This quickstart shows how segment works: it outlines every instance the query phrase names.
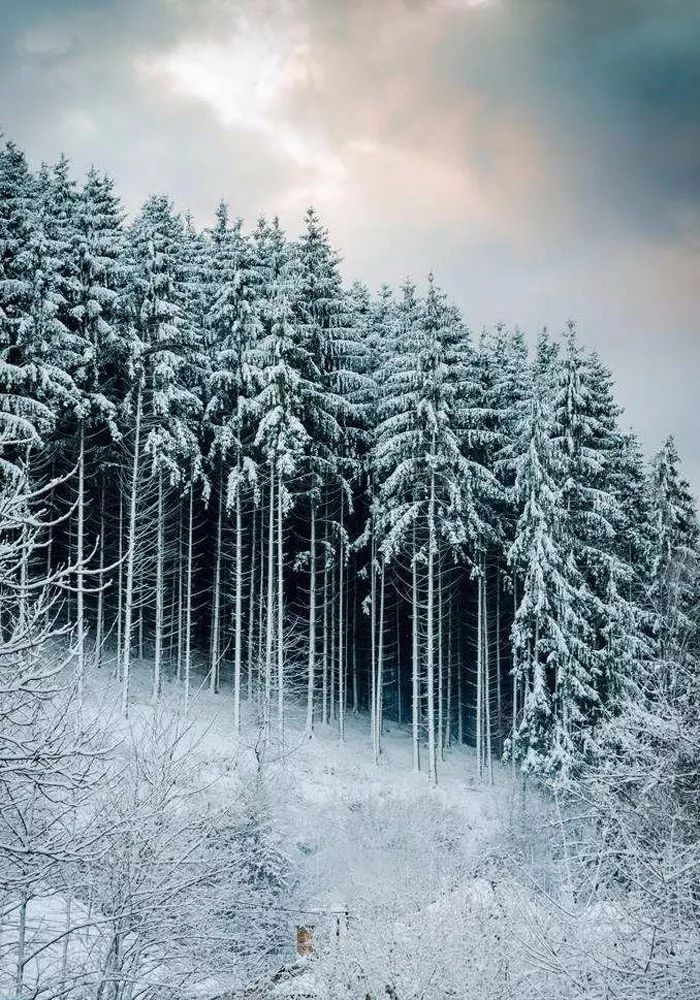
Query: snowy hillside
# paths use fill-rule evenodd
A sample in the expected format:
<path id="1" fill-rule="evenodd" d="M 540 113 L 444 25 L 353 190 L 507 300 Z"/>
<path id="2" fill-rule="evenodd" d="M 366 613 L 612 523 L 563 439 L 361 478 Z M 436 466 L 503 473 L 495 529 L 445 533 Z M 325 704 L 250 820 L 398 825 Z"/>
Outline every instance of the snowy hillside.
<path id="1" fill-rule="evenodd" d="M 209 996 L 257 983 L 300 983 L 295 967 L 297 927 L 313 928 L 313 988 L 323 991 L 337 973 L 335 962 L 368 935 L 410 946 L 412 921 L 434 920 L 442 901 L 483 893 L 483 874 L 498 829 L 505 823 L 511 789 L 508 772 L 498 770 L 495 788 L 478 784 L 474 754 L 462 747 L 447 758 L 441 788 L 429 788 L 426 773 L 411 773 L 411 733 L 390 723 L 385 728 L 381 761 L 376 766 L 366 736 L 369 720 L 363 715 L 348 718 L 343 744 L 334 730 L 320 726 L 311 740 L 305 733 L 303 708 L 290 712 L 284 746 L 273 743 L 263 752 L 262 723 L 254 705 L 244 705 L 242 733 L 236 736 L 231 720 L 232 692 L 226 685 L 214 696 L 204 683 L 192 688 L 186 717 L 182 685 L 166 679 L 159 705 L 153 705 L 150 686 L 151 662 L 135 663 L 128 720 L 120 715 L 121 691 L 108 662 L 85 677 L 83 720 L 108 721 L 110 789 L 100 798 L 99 817 L 82 815 L 88 830 L 101 824 L 110 842 L 115 836 L 112 819 L 122 822 L 106 856 L 96 844 L 93 861 L 114 892 L 122 863 L 155 894 L 159 913 L 146 906 L 139 924 L 162 926 L 161 900 L 180 899 L 188 881 L 180 871 L 194 842 L 186 836 L 187 851 L 171 853 L 160 826 L 194 814 L 221 828 L 236 827 L 236 865 L 225 871 L 230 883 L 196 901 L 201 919 L 210 919 L 213 905 L 236 909 L 231 922 L 241 954 L 218 960 L 186 977 L 190 990 Z M 41 991 L 43 983 L 72 980 L 76 968 L 104 961 L 106 912 L 99 913 L 98 891 L 89 902 L 60 891 L 31 900 L 25 930 L 27 951 L 37 956 L 24 965 L 25 988 Z M 177 983 L 177 934 L 143 968 L 129 941 L 123 947 L 126 960 L 148 981 Z M 136 885 L 128 892 L 106 893 L 110 911 L 117 900 L 126 912 L 144 907 L 143 886 Z M 166 854 L 134 869 L 127 856 L 140 842 L 139 855 L 164 845 Z M 242 858 L 241 845 L 260 842 L 251 859 Z M 5 947 L 17 933 L 12 919 L 5 928 Z M 67 947 L 64 932 L 67 921 L 77 926 Z M 136 787 L 130 786 L 133 759 L 138 757 Z M 206 878 L 217 882 L 216 865 Z"/>
<path id="2" fill-rule="evenodd" d="M 343 744 L 334 730 L 320 725 L 311 739 L 305 732 L 303 703 L 289 712 L 284 747 L 274 742 L 264 751 L 262 712 L 244 703 L 240 737 L 231 724 L 232 690 L 225 684 L 217 695 L 209 692 L 204 674 L 192 685 L 186 713 L 183 685 L 166 678 L 159 704 L 152 704 L 151 661 L 135 662 L 128 720 L 120 712 L 121 691 L 107 664 L 87 676 L 82 719 L 108 720 L 108 781 L 94 813 L 87 804 L 77 820 L 78 844 L 100 830 L 82 869 L 88 890 L 37 895 L 29 904 L 25 949 L 34 956 L 24 967 L 25 991 L 39 997 L 68 983 L 73 990 L 83 976 L 106 987 L 115 973 L 145 990 L 208 998 L 362 998 L 516 998 L 547 986 L 557 998 L 581 996 L 581 984 L 629 975 L 616 967 L 622 949 L 627 963 L 644 963 L 649 943 L 618 901 L 578 895 L 570 883 L 575 846 L 568 844 L 560 812 L 535 790 L 513 785 L 510 768 L 496 767 L 494 787 L 479 782 L 475 756 L 468 748 L 453 748 L 444 763 L 440 787 L 431 787 L 426 773 L 411 773 L 411 732 L 387 722 L 378 766 L 365 735 L 371 720 L 362 715 L 348 717 Z M 684 977 L 698 974 L 684 949 L 676 960 Z M 3 930 L 6 950 L 17 930 L 11 918 Z M 299 932 L 311 943 L 304 958 L 296 953 Z M 121 926 L 119 963 L 115 965 L 114 932 Z M 67 923 L 76 928 L 65 945 Z"/>
<path id="3" fill-rule="evenodd" d="M 512 790 L 510 769 L 497 767 L 495 787 L 479 783 L 473 749 L 456 747 L 446 756 L 438 789 L 429 787 L 426 771 L 411 771 L 412 746 L 410 728 L 386 723 L 380 764 L 375 766 L 367 733 L 371 722 L 365 713 L 347 717 L 344 743 L 334 728 L 318 726 L 311 740 L 305 732 L 303 704 L 289 712 L 283 748 L 274 739 L 267 751 L 262 747 L 262 717 L 254 705 L 244 703 L 242 733 L 237 737 L 232 724 L 232 689 L 225 685 L 217 695 L 210 694 L 204 677 L 192 696 L 186 720 L 188 755 L 201 782 L 213 782 L 211 794 L 235 800 L 243 788 L 263 797 L 296 877 L 283 906 L 288 907 L 287 958 L 294 954 L 296 924 L 312 923 L 335 932 L 338 916 L 353 921 L 391 912 L 398 916 L 415 913 L 452 891 L 466 875 L 474 875 L 488 853 L 488 844 L 506 821 Z M 137 735 L 152 725 L 155 716 L 162 725 L 182 717 L 182 688 L 173 681 L 165 684 L 162 703 L 154 709 L 149 683 L 151 663 L 138 664 L 128 722 L 117 725 Z M 97 690 L 102 697 L 102 677 L 97 677 Z M 119 686 L 113 682 L 113 696 L 118 698 Z"/>

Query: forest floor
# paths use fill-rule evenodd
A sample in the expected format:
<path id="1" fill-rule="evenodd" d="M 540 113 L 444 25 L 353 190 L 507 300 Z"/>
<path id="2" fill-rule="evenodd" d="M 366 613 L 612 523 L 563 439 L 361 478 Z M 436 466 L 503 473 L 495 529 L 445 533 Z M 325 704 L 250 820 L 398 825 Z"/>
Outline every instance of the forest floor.
<path id="1" fill-rule="evenodd" d="M 130 809 L 129 762 L 140 745 L 151 759 L 180 759 L 187 765 L 176 782 L 198 816 L 213 816 L 220 829 L 252 830 L 257 859 L 243 881 L 227 883 L 228 899 L 245 952 L 226 972 L 208 964 L 198 995 L 223 997 L 251 982 L 294 980 L 311 976 L 308 996 L 334 997 L 333 987 L 318 989 L 319 982 L 351 981 L 360 968 L 380 981 L 394 961 L 416 985 L 451 966 L 453 956 L 471 953 L 471 935 L 490 944 L 503 905 L 495 897 L 495 879 L 503 877 L 503 847 L 513 832 L 514 800 L 511 770 L 494 761 L 494 783 L 479 780 L 474 752 L 466 746 L 452 746 L 439 764 L 439 787 L 429 787 L 427 771 L 413 772 L 411 729 L 386 719 L 379 762 L 375 765 L 368 715 L 348 713 L 343 742 L 337 724 L 317 724 L 312 738 L 305 733 L 305 705 L 287 697 L 284 740 L 280 743 L 275 705 L 267 750 L 257 704 L 243 700 L 241 734 L 235 733 L 232 689 L 227 682 L 216 695 L 209 691 L 204 672 L 194 671 L 186 712 L 183 687 L 166 672 L 161 697 L 155 705 L 152 698 L 153 662 L 147 659 L 132 661 L 128 718 L 122 716 L 122 689 L 108 658 L 100 670 L 90 667 L 84 680 L 83 712 L 97 721 L 110 749 L 107 800 L 123 819 L 120 803 Z M 28 983 L 58 976 L 66 955 L 61 945 L 67 912 L 87 929 L 70 939 L 69 960 L 79 964 L 100 955 L 100 911 L 60 891 L 33 897 L 28 908 L 29 938 L 39 957 L 24 968 Z M 297 928 L 312 928 L 316 959 L 311 972 L 296 956 Z M 17 932 L 8 924 L 3 937 L 8 946 Z M 136 842 L 149 843 L 150 833 L 135 831 Z M 503 891 L 515 900 L 514 883 L 509 878 Z M 436 941 L 450 957 L 436 958 Z M 136 771 L 138 783 L 153 773 Z M 166 821 L 179 826 L 180 813 Z M 483 968 L 491 967 L 484 951 Z"/>
<path id="2" fill-rule="evenodd" d="M 304 732 L 304 706 L 287 699 L 284 745 L 280 744 L 274 704 L 270 747 L 264 752 L 261 721 L 255 704 L 243 700 L 241 736 L 234 732 L 232 690 L 226 682 L 214 695 L 201 674 L 193 680 L 186 719 L 188 735 L 201 777 L 209 776 L 218 801 L 228 785 L 232 796 L 241 795 L 241 778 L 263 792 L 280 844 L 295 875 L 293 897 L 290 891 L 290 923 L 335 924 L 345 912 L 370 916 L 375 909 L 400 915 L 416 913 L 478 877 L 484 859 L 509 822 L 513 787 L 510 770 L 494 760 L 494 784 L 479 781 L 474 751 L 466 746 L 452 746 L 439 763 L 439 787 L 429 788 L 427 771 L 413 772 L 411 728 L 386 719 L 379 765 L 374 762 L 369 717 L 366 713 L 347 714 L 344 741 L 340 740 L 337 720 L 328 726 L 317 723 L 311 740 Z M 133 662 L 128 726 L 136 733 L 159 713 L 162 718 L 183 720 L 183 685 L 166 678 L 159 710 L 154 708 L 151 696 L 152 662 Z M 93 673 L 92 697 L 118 696 L 118 685 L 108 667 Z"/>
<path id="3" fill-rule="evenodd" d="M 152 837 L 178 840 L 190 828 L 205 847 L 213 829 L 212 858 L 233 861 L 212 896 L 209 881 L 195 901 L 194 927 L 211 921 L 217 952 L 205 955 L 192 996 L 231 1000 L 238 996 L 341 998 L 387 995 L 416 1000 L 458 996 L 470 1000 L 520 995 L 519 987 L 532 981 L 537 996 L 580 996 L 594 969 L 617 970 L 622 949 L 641 968 L 649 947 L 617 899 L 573 894 L 566 836 L 557 804 L 513 781 L 510 769 L 494 761 L 494 784 L 478 778 L 475 753 L 468 746 L 452 746 L 439 766 L 439 786 L 429 787 L 427 772 L 413 773 L 411 727 L 386 719 L 380 761 L 375 765 L 368 715 L 348 713 L 343 742 L 336 723 L 316 726 L 312 739 L 305 732 L 303 702 L 287 697 L 284 740 L 280 742 L 274 705 L 267 750 L 257 705 L 244 699 L 240 734 L 235 733 L 233 697 L 228 682 L 217 695 L 209 691 L 204 672 L 194 671 L 186 712 L 183 686 L 167 675 L 157 705 L 152 700 L 152 661 L 132 661 L 128 719 L 122 716 L 122 689 L 109 662 L 87 672 L 83 702 L 84 715 L 96 719 L 109 747 L 108 776 L 103 789 L 108 810 L 114 810 L 117 857 L 105 859 L 106 877 L 95 882 L 106 893 L 127 869 L 125 885 L 153 923 L 155 959 L 149 975 L 179 975 L 179 962 L 189 961 L 180 939 L 161 938 L 160 912 L 150 897 L 161 890 L 162 870 L 174 877 Z M 107 938 L 101 937 L 103 903 L 58 889 L 48 896 L 35 895 L 28 908 L 29 938 L 39 957 L 24 968 L 27 982 L 62 976 L 65 916 L 86 929 L 71 939 L 69 964 L 99 968 Z M 163 817 L 158 776 L 162 762 L 176 786 L 174 807 Z M 296 959 L 296 940 L 300 926 L 313 935 L 314 963 Z M 145 890 L 130 881 L 133 845 L 146 868 Z M 17 930 L 9 923 L 2 939 L 10 948 Z M 183 771 L 167 770 L 172 759 L 183 762 Z M 142 794 L 147 807 L 131 815 Z"/>

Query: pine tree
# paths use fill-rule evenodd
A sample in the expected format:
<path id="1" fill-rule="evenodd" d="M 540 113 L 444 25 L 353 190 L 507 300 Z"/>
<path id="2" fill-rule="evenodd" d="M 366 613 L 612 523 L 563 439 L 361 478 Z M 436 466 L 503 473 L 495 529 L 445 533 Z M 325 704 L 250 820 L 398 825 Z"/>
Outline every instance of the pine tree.
<path id="1" fill-rule="evenodd" d="M 679 467 L 680 462 L 674 438 L 668 436 L 653 461 L 650 480 L 652 511 L 651 534 L 651 562 L 648 592 L 652 607 L 656 643 L 660 661 L 667 664 L 680 654 L 685 640 L 693 629 L 692 612 L 698 595 L 694 592 L 695 568 L 699 555 L 700 533 L 695 506 L 688 483 L 682 478 Z M 666 682 L 674 681 L 672 676 Z"/>
<path id="2" fill-rule="evenodd" d="M 24 154 L 10 141 L 0 149 L 0 351 L 0 409 L 2 413 L 2 467 L 6 474 L 13 474 L 15 460 L 26 453 L 27 446 L 39 443 L 55 422 L 50 407 L 38 399 L 34 387 L 34 381 L 24 370 L 25 358 L 24 339 L 20 329 L 31 304 L 34 260 L 32 249 L 37 224 L 37 194 L 35 178 L 30 173 Z"/>
<path id="3" fill-rule="evenodd" d="M 261 335 L 253 355 L 255 366 L 260 370 L 259 389 L 251 404 L 256 426 L 254 443 L 267 467 L 268 520 L 267 573 L 267 622 L 266 626 L 263 707 L 265 740 L 270 740 L 273 675 L 273 651 L 276 639 L 277 661 L 278 733 L 282 742 L 284 731 L 284 607 L 279 598 L 283 593 L 284 549 L 284 520 L 294 504 L 293 484 L 299 470 L 310 437 L 304 422 L 308 412 L 307 404 L 315 392 L 313 360 L 301 340 L 297 325 L 298 270 L 294 255 L 276 219 L 258 241 L 258 262 L 262 282 Z M 274 619 L 276 601 L 276 630 Z"/>
<path id="4" fill-rule="evenodd" d="M 309 511 L 309 613 L 307 707 L 306 727 L 309 734 L 313 731 L 314 717 L 317 630 L 316 613 L 317 566 L 320 547 L 324 564 L 322 597 L 324 612 L 322 669 L 324 698 L 322 722 L 327 723 L 335 710 L 335 683 L 330 683 L 335 652 L 328 629 L 328 610 L 332 612 L 335 595 L 329 588 L 328 566 L 339 554 L 341 563 L 345 561 L 346 533 L 340 515 L 345 506 L 341 499 L 349 496 L 348 474 L 350 470 L 347 449 L 347 402 L 344 397 L 349 387 L 350 370 L 345 366 L 349 356 L 355 357 L 356 345 L 347 335 L 347 312 L 338 259 L 330 244 L 328 234 L 312 208 L 306 212 L 305 229 L 296 246 L 299 287 L 297 306 L 299 338 L 306 355 L 303 392 L 306 400 L 305 425 L 308 432 L 303 468 Z M 344 650 L 339 647 L 341 675 Z"/>
<path id="5" fill-rule="evenodd" d="M 80 261 L 78 224 L 79 194 L 75 183 L 70 174 L 70 163 L 63 154 L 48 173 L 40 191 L 45 232 L 51 248 L 51 256 L 55 262 L 57 290 L 60 296 L 61 304 L 58 317 L 68 337 L 76 330 L 76 310 L 80 288 Z M 78 352 L 80 348 L 77 342 L 72 342 Z"/>
<path id="6" fill-rule="evenodd" d="M 212 361 L 205 420 L 212 433 L 211 457 L 218 465 L 219 471 L 215 582 L 213 598 L 211 683 L 216 688 L 219 656 L 222 514 L 222 500 L 227 513 L 235 509 L 234 677 L 234 725 L 239 731 L 243 629 L 242 615 L 243 589 L 243 494 L 247 483 L 254 482 L 256 474 L 244 436 L 249 421 L 247 410 L 255 385 L 256 373 L 252 367 L 252 352 L 260 332 L 258 278 L 250 246 L 242 234 L 240 221 L 230 228 L 226 206 L 222 202 L 217 212 L 217 222 L 211 234 L 211 263 L 208 277 L 212 287 L 207 323 Z"/>
<path id="7" fill-rule="evenodd" d="M 67 296 L 72 289 L 65 276 L 68 267 L 63 260 L 66 249 L 66 234 L 55 218 L 57 210 L 51 173 L 45 166 L 33 184 L 22 166 L 23 159 L 15 150 L 7 153 L 9 184 L 14 186 L 15 194 L 9 197 L 8 234 L 16 233 L 22 217 L 22 242 L 17 238 L 7 240 L 7 256 L 4 268 L 8 276 L 3 284 L 7 303 L 2 307 L 5 358 L 4 379 L 7 390 L 6 405 L 9 412 L 28 419 L 23 423 L 31 444 L 40 438 L 31 428 L 36 420 L 44 430 L 54 427 L 57 417 L 77 404 L 77 392 L 72 373 L 77 365 L 76 343 L 68 325 L 71 303 Z M 28 396 L 33 402 L 27 405 L 23 402 Z"/>
<path id="8" fill-rule="evenodd" d="M 429 780 L 437 782 L 437 748 L 434 711 L 435 591 L 439 546 L 442 542 L 453 556 L 465 552 L 467 544 L 486 532 L 474 500 L 474 482 L 489 475 L 462 453 L 464 394 L 467 389 L 467 375 L 463 363 L 462 341 L 465 336 L 458 316 L 448 305 L 430 277 L 427 298 L 420 308 L 416 307 L 413 286 L 405 285 L 398 319 L 403 326 L 396 341 L 400 353 L 391 357 L 379 377 L 383 392 L 373 467 L 378 483 L 373 519 L 383 561 L 395 560 L 408 546 L 415 593 L 418 567 L 425 567 L 426 675 Z M 417 683 L 414 635 L 414 693 Z M 417 719 L 414 715 L 414 742 L 416 737 Z M 414 596 L 414 620 L 418 604 Z"/>
<path id="9" fill-rule="evenodd" d="M 202 407 L 200 392 L 203 358 L 201 336 L 186 309 L 184 274 L 184 239 L 182 223 L 165 197 L 155 196 L 146 202 L 130 233 L 131 263 L 131 305 L 134 321 L 133 386 L 129 399 L 131 405 L 143 410 L 140 421 L 144 454 L 150 458 L 150 470 L 157 487 L 155 611 L 154 697 L 158 697 L 162 680 L 166 501 L 169 488 L 187 484 L 190 494 L 195 481 L 203 475 L 198 433 Z M 132 623 L 125 620 L 123 663 L 125 699 L 128 689 L 128 670 Z M 135 513 L 132 509 L 128 562 L 132 562 L 135 543 Z M 131 489 L 133 494 L 138 488 L 139 455 L 135 455 Z M 188 671 L 184 688 L 190 684 Z"/>
<path id="10" fill-rule="evenodd" d="M 619 537 L 623 519 L 614 491 L 614 472 L 622 447 L 622 440 L 617 427 L 619 409 L 612 398 L 609 375 L 595 355 L 586 354 L 579 345 L 574 327 L 570 325 L 558 363 L 558 380 L 554 402 L 555 434 L 562 461 L 561 479 L 566 518 L 568 559 L 581 581 L 581 607 L 586 618 L 591 655 L 586 662 L 575 659 L 571 661 L 574 703 L 567 707 L 578 718 L 594 725 L 608 692 L 616 687 L 614 647 L 610 645 L 611 630 L 625 617 L 622 588 L 629 571 L 622 558 Z"/>
<path id="11" fill-rule="evenodd" d="M 552 414 L 541 394 L 541 386 L 535 376 L 531 383 L 531 397 L 524 406 L 520 426 L 520 445 L 515 465 L 516 475 L 514 493 L 520 512 L 508 560 L 517 573 L 520 597 L 513 625 L 512 636 L 515 691 L 522 691 L 522 710 L 506 752 L 522 762 L 523 771 L 539 774 L 549 773 L 571 764 L 574 734 L 583 720 L 578 706 L 590 696 L 581 677 L 586 665 L 586 627 L 579 608 L 580 583 L 567 550 L 565 501 L 560 481 L 561 459 L 554 444 Z"/>

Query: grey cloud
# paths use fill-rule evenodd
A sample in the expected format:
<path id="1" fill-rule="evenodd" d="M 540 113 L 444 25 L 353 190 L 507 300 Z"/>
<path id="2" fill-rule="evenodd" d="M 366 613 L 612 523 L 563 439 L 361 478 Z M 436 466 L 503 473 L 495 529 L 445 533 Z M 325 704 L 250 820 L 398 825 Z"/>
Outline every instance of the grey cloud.
<path id="1" fill-rule="evenodd" d="M 539 7 L 534 33 L 535 100 L 545 113 L 551 113 L 556 127 L 574 132 L 575 147 L 600 162 L 600 172 L 617 207 L 626 209 L 626 223 L 644 232 L 673 233 L 678 221 L 677 204 L 680 199 L 700 199 L 700 6 L 693 0 L 633 0 L 614 3 L 563 1 L 554 4 L 545 0 Z"/>

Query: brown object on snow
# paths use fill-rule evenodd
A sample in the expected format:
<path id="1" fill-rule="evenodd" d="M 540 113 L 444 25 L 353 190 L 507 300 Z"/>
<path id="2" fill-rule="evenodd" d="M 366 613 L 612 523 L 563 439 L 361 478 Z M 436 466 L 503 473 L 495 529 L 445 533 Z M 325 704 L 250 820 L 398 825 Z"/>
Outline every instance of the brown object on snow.
<path id="1" fill-rule="evenodd" d="M 312 925 L 298 925 L 296 929 L 296 948 L 297 952 L 300 957 L 308 957 L 312 956 L 314 952 L 313 931 L 314 929 Z"/>

